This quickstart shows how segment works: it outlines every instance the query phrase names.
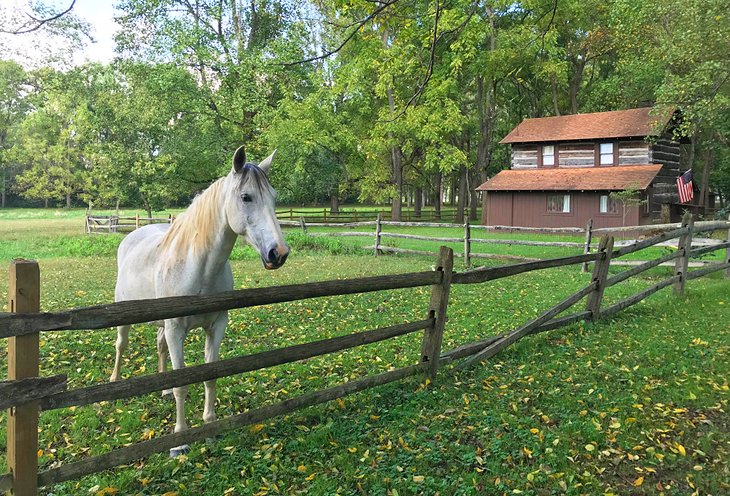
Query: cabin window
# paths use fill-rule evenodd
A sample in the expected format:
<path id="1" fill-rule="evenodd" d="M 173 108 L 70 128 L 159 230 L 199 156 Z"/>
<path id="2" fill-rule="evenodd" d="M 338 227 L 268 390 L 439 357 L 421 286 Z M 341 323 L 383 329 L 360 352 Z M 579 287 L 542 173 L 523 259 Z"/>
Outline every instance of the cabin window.
<path id="1" fill-rule="evenodd" d="M 602 143 L 599 145 L 600 149 L 600 165 L 614 165 L 614 143 Z"/>
<path id="2" fill-rule="evenodd" d="M 547 211 L 550 213 L 569 213 L 570 209 L 571 197 L 567 194 L 552 194 L 547 196 Z"/>
<path id="3" fill-rule="evenodd" d="M 614 214 L 618 213 L 618 201 L 612 198 L 608 195 L 600 195 L 599 204 L 599 212 L 605 214 Z"/>
<path id="4" fill-rule="evenodd" d="M 542 166 L 551 166 L 555 164 L 555 147 L 552 145 L 546 145 L 542 147 Z"/>

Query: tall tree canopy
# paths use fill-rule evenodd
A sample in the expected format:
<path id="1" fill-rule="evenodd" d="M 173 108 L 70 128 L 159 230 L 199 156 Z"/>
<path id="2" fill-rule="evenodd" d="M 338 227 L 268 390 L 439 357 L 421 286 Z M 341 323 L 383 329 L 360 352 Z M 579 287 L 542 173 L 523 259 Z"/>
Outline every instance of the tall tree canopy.
<path id="1" fill-rule="evenodd" d="M 3 191 L 42 201 L 137 204 L 151 210 L 184 201 L 227 167 L 227 156 L 242 143 L 250 157 L 259 158 L 278 148 L 279 155 L 273 174 L 285 203 L 329 203 L 334 211 L 347 199 L 390 203 L 396 219 L 407 201 L 419 212 L 424 203 L 439 209 L 445 199 L 476 218 L 479 198 L 473 188 L 509 163 L 507 149 L 497 141 L 524 118 L 647 106 L 682 110 L 678 137 L 691 143 L 690 157 L 702 188 L 701 201 L 707 202 L 711 189 L 730 196 L 730 61 L 727 48 L 730 23 L 723 0 L 563 0 L 448 0 L 320 0 L 304 3 L 287 0 L 120 0 L 119 8 L 118 60 L 110 65 L 89 65 L 61 71 L 44 68 L 26 71 L 9 61 L 0 66 L 0 161 Z M 75 40 L 84 24 L 70 12 L 46 23 Z M 45 11 L 49 18 L 68 4 Z"/>

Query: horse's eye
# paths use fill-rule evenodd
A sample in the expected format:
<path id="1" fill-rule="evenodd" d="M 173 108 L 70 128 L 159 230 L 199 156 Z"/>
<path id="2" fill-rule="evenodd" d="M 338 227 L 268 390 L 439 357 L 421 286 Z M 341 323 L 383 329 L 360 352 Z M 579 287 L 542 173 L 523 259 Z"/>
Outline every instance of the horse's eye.
<path id="1" fill-rule="evenodd" d="M 243 202 L 249 202 L 253 201 L 252 197 L 248 194 L 242 194 L 241 197 Z"/>

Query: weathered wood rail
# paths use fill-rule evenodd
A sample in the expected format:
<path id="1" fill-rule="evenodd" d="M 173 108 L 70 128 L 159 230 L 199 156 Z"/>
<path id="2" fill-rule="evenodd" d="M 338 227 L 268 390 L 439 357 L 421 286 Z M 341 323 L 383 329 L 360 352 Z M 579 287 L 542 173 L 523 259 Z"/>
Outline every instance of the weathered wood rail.
<path id="1" fill-rule="evenodd" d="M 0 338 L 8 338 L 9 378 L 0 383 L 0 408 L 10 408 L 8 419 L 8 462 L 10 473 L 0 475 L 0 492 L 9 490 L 17 496 L 36 494 L 39 486 L 47 486 L 112 468 L 180 445 L 213 437 L 217 434 L 418 374 L 424 373 L 433 378 L 443 365 L 464 359 L 457 368 L 463 368 L 488 359 L 526 336 L 565 326 L 581 320 L 596 320 L 614 315 L 671 284 L 680 295 L 686 282 L 721 270 L 730 271 L 730 241 L 691 250 L 691 238 L 695 233 L 727 227 L 727 223 L 709 224 L 693 223 L 688 216 L 680 226 L 671 225 L 669 231 L 614 249 L 613 238 L 603 236 L 596 252 L 453 273 L 453 251 L 442 246 L 434 271 L 231 291 L 205 297 L 179 297 L 116 303 L 40 314 L 40 290 L 38 265 L 33 261 L 17 260 L 11 265 L 9 313 L 0 314 Z M 68 390 L 65 376 L 38 377 L 39 337 L 41 332 L 97 329 L 215 311 L 339 295 L 419 287 L 431 286 L 431 299 L 423 315 L 413 321 L 243 356 L 173 371 L 135 377 L 109 384 L 94 385 Z M 320 391 L 309 392 L 282 402 L 248 411 L 181 432 L 118 448 L 105 453 L 38 472 L 38 412 L 136 396 L 170 388 L 267 368 L 391 339 L 423 330 L 419 362 L 398 369 L 349 381 Z M 486 337 L 445 352 L 441 350 L 451 287 L 460 284 L 479 284 L 532 271 L 581 264 L 593 261 L 593 272 L 589 283 L 517 329 L 495 336 Z M 672 276 L 603 309 L 603 290 L 669 261 L 675 261 L 675 270 Z M 609 269 L 615 259 L 679 236 L 682 242 L 677 250 L 610 276 Z M 688 258 L 726 248 L 724 262 L 710 264 L 698 270 L 688 271 Z M 583 299 L 587 299 L 585 309 L 561 315 Z"/>

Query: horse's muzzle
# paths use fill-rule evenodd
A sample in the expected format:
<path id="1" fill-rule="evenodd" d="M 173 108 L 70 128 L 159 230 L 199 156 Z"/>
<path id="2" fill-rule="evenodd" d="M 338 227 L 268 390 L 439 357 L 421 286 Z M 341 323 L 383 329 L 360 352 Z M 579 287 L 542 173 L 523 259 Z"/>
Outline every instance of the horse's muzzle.
<path id="1" fill-rule="evenodd" d="M 289 252 L 289 248 L 285 245 L 270 249 L 267 254 L 266 258 L 262 257 L 262 261 L 264 266 L 267 270 L 272 270 L 277 269 L 282 266 L 285 262 L 288 256 Z"/>

